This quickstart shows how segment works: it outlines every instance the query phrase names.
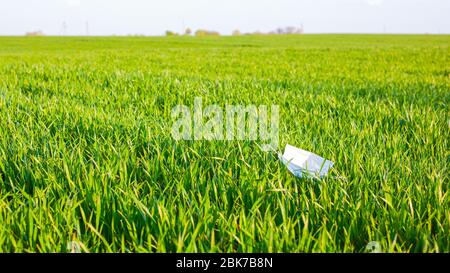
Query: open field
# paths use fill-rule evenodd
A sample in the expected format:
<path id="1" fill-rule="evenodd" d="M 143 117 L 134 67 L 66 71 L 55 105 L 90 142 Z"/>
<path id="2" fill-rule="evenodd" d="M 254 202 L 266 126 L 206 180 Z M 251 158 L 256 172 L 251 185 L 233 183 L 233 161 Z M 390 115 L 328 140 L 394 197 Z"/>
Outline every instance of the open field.
<path id="1" fill-rule="evenodd" d="M 378 241 L 385 252 L 450 252 L 450 155 L 449 142 L 450 120 L 450 35 L 279 35 L 272 36 L 194 37 L 0 37 L 0 252 L 63 252 L 76 250 L 96 252 L 362 252 L 370 241 Z M 288 143 L 312 151 L 336 163 L 330 176 L 319 181 L 295 178 L 278 160 L 276 154 L 262 152 L 253 141 L 175 141 L 171 135 L 171 109 L 178 104 L 192 105 L 196 96 L 202 97 L 204 104 L 277 104 L 280 108 L 279 151 Z"/>

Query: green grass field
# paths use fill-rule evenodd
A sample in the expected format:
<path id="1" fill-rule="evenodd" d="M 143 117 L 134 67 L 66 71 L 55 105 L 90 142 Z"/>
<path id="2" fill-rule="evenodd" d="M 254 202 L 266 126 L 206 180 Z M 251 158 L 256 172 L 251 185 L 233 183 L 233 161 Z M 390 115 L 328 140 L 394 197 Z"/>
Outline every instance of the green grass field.
<path id="1" fill-rule="evenodd" d="M 78 250 L 92 252 L 363 252 L 370 241 L 380 242 L 382 252 L 450 252 L 450 154 L 449 149 L 450 113 L 450 36 L 412 35 L 284 35 L 276 36 L 191 37 L 0 37 L 0 252 L 62 252 Z M 171 109 L 178 104 L 192 105 L 195 96 L 201 96 L 204 104 L 277 104 L 280 108 L 280 151 L 287 143 L 309 150 L 335 162 L 329 177 L 319 180 L 295 178 L 279 161 L 276 154 L 262 152 L 253 141 L 174 141 L 170 132 L 172 124 Z"/>

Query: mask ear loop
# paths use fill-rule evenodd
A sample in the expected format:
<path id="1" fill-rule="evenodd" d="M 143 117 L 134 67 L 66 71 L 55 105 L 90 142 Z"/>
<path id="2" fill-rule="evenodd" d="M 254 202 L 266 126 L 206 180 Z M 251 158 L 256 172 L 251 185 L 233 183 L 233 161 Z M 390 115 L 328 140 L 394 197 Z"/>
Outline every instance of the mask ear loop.
<path id="1" fill-rule="evenodd" d="M 275 152 L 273 153 L 277 154 L 278 158 L 281 158 L 282 157 L 282 153 L 276 150 L 271 146 L 269 146 L 270 152 Z M 264 152 L 268 152 L 267 150 L 262 148 L 256 141 L 255 143 L 260 150 Z"/>

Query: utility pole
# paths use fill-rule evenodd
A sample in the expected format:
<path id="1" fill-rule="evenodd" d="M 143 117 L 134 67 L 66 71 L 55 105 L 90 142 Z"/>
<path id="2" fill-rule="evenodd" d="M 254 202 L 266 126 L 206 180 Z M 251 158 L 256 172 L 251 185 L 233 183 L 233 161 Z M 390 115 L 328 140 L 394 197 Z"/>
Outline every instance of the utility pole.
<path id="1" fill-rule="evenodd" d="M 62 36 L 65 36 L 66 35 L 67 25 L 65 21 L 63 21 L 62 26 Z"/>
<path id="2" fill-rule="evenodd" d="M 89 36 L 89 24 L 87 20 L 85 24 L 86 28 L 86 36 Z"/>

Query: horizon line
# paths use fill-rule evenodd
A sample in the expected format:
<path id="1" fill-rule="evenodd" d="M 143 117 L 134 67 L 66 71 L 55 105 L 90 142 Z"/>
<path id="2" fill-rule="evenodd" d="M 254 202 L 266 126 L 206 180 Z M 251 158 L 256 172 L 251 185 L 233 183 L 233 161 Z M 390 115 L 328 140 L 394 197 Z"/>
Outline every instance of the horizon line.
<path id="1" fill-rule="evenodd" d="M 265 33 L 243 33 L 239 35 L 228 34 L 210 35 L 197 36 L 196 34 L 190 35 L 181 34 L 175 35 L 168 35 L 162 34 L 158 35 L 150 34 L 110 34 L 88 35 L 66 35 L 50 34 L 34 35 L 18 34 L 14 34 L 8 35 L 0 34 L 0 37 L 209 37 L 213 36 L 214 37 L 221 36 L 225 37 L 230 36 L 230 37 L 249 36 L 292 36 L 315 35 L 450 35 L 450 32 L 446 33 L 437 33 L 419 32 L 415 33 L 405 32 L 354 32 L 309 32 L 311 33 L 293 34 L 287 34 Z"/>

